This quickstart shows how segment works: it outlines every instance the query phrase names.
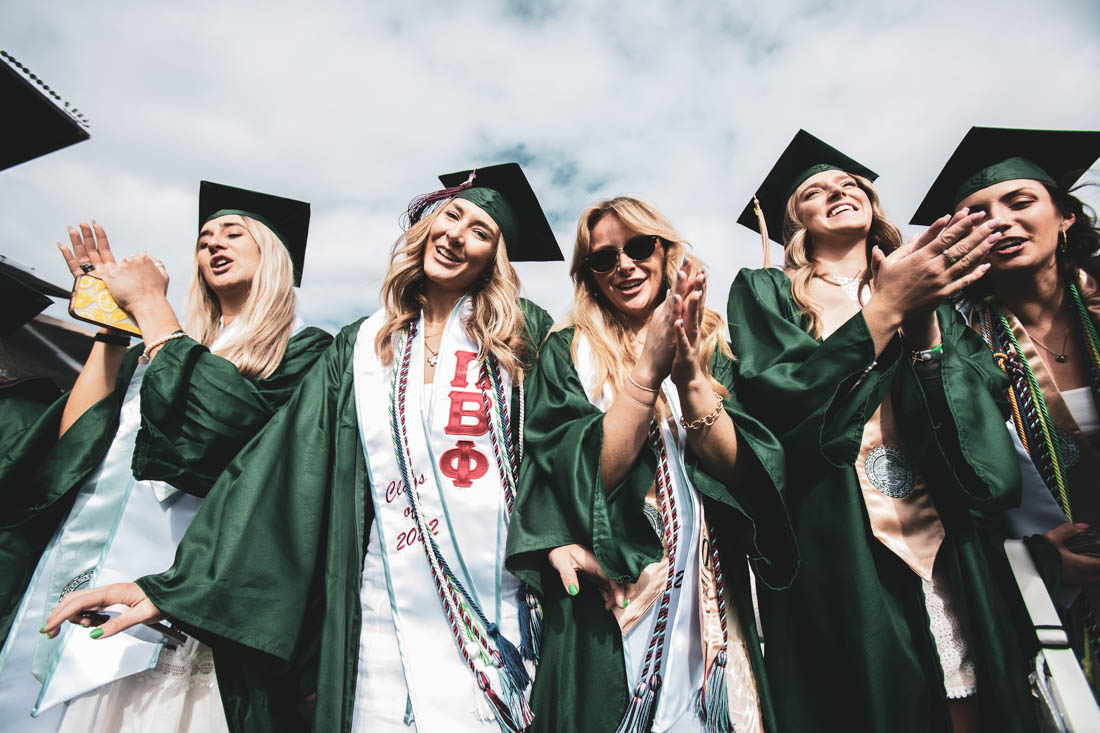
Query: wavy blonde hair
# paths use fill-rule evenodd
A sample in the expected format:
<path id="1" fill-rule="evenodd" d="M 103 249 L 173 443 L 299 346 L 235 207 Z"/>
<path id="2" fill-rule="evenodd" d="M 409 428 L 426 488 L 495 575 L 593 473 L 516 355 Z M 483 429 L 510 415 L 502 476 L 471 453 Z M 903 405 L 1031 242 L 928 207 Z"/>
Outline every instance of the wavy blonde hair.
<path id="1" fill-rule="evenodd" d="M 491 265 L 475 284 L 472 294 L 472 311 L 465 324 L 470 335 L 479 346 L 479 360 L 491 353 L 516 385 L 523 380 L 525 370 L 532 360 L 524 334 L 525 322 L 522 310 L 519 306 L 520 284 L 518 274 L 510 262 L 503 237 L 498 236 Z M 391 251 L 391 262 L 382 287 L 382 297 L 386 318 L 375 338 L 375 350 L 382 364 L 391 365 L 394 358 L 393 335 L 417 320 L 426 302 L 424 287 L 427 278 L 424 271 L 424 261 L 432 224 L 453 198 L 441 203 L 430 215 L 410 227 L 394 244 Z"/>
<path id="2" fill-rule="evenodd" d="M 259 248 L 260 262 L 251 282 L 248 296 L 243 309 L 235 321 L 238 337 L 228 346 L 215 352 L 235 365 L 240 373 L 247 377 L 265 378 L 271 375 L 283 360 L 293 327 L 297 301 L 293 286 L 293 265 L 287 248 L 265 224 L 246 216 L 232 215 L 250 234 Z M 208 348 L 221 332 L 222 309 L 216 294 L 205 281 L 196 259 L 195 266 L 186 297 L 186 332 Z"/>
<path id="3" fill-rule="evenodd" d="M 633 338 L 625 320 L 600 289 L 584 260 L 591 250 L 591 236 L 593 228 L 604 216 L 614 216 L 627 228 L 636 234 L 658 236 L 664 244 L 665 255 L 663 280 L 666 290 L 674 280 L 681 257 L 685 255 L 692 274 L 703 267 L 703 263 L 688 251 L 691 245 L 681 238 L 660 212 L 649 203 L 632 197 L 620 196 L 591 205 L 580 214 L 570 272 L 575 288 L 573 306 L 561 327 L 573 325 L 576 330 L 571 348 L 572 360 L 577 361 L 578 337 L 581 333 L 589 340 L 596 362 L 596 382 L 594 391 L 597 395 L 609 384 L 617 395 L 637 360 L 634 353 Z M 723 397 L 728 395 L 727 389 L 710 374 L 710 363 L 717 348 L 731 359 L 733 355 L 726 341 L 720 337 L 725 329 L 723 319 L 717 312 L 704 307 L 701 331 L 702 346 L 699 351 L 700 365 L 715 391 Z"/>
<path id="4" fill-rule="evenodd" d="M 801 311 L 808 317 L 807 332 L 816 338 L 821 336 L 822 322 L 822 312 L 809 296 L 809 285 L 816 272 L 813 257 L 813 239 L 797 217 L 796 195 L 792 194 L 787 203 L 783 226 L 784 254 L 784 267 L 791 279 L 792 298 Z M 876 245 L 887 255 L 903 244 L 900 232 L 887 218 L 870 180 L 864 177 L 848 173 L 867 195 L 871 205 L 872 219 L 870 228 L 865 244 L 865 266 L 857 292 L 861 303 L 864 288 L 871 281 L 871 252 Z"/>

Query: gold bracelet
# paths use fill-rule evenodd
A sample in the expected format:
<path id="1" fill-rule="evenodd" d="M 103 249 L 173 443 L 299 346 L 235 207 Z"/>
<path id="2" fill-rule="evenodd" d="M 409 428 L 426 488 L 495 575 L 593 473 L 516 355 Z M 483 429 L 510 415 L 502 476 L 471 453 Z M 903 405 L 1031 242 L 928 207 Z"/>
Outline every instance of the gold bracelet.
<path id="1" fill-rule="evenodd" d="M 659 394 L 659 388 L 652 388 L 643 386 L 633 379 L 632 375 L 628 373 L 628 379 L 633 385 L 641 390 L 654 394 Z"/>
<path id="2" fill-rule="evenodd" d="M 651 410 L 655 408 L 655 404 L 647 405 L 631 395 L 630 395 L 628 391 L 624 389 L 621 393 L 629 399 L 647 410 Z"/>
<path id="3" fill-rule="evenodd" d="M 682 427 L 688 431 L 700 430 L 705 426 L 709 427 L 716 422 L 723 410 L 723 400 L 715 394 L 716 400 L 716 404 L 712 412 L 696 419 L 688 423 L 682 415 L 679 421 Z"/>
<path id="4" fill-rule="evenodd" d="M 151 352 L 155 349 L 172 340 L 185 337 L 186 333 L 180 329 L 166 336 L 155 340 L 146 346 L 139 360 L 140 364 L 148 364 L 151 360 Z"/>

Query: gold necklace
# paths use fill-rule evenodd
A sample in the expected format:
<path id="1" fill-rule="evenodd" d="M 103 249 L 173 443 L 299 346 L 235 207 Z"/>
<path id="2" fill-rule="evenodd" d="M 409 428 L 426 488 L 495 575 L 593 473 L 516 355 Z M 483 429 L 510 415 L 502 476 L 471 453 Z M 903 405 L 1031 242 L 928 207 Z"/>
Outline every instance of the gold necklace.
<path id="1" fill-rule="evenodd" d="M 1030 333 L 1028 335 L 1032 342 L 1052 355 L 1057 363 L 1065 363 L 1069 360 L 1066 352 L 1066 348 L 1071 327 L 1067 325 L 1060 352 L 1051 349 Z M 1024 329 L 1026 333 L 1028 331 Z"/>

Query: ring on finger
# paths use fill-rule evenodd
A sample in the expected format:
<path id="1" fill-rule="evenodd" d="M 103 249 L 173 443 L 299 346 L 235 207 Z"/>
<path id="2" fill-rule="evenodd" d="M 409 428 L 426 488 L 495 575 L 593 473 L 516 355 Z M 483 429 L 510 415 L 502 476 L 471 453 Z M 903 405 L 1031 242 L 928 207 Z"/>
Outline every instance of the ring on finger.
<path id="1" fill-rule="evenodd" d="M 95 268 L 93 264 L 87 263 L 83 263 L 79 265 L 82 272 L 86 274 L 91 273 Z"/>
<path id="2" fill-rule="evenodd" d="M 953 266 L 957 263 L 959 258 L 954 256 L 945 248 L 941 253 L 947 261 L 949 266 Z"/>
<path id="3" fill-rule="evenodd" d="M 166 267 L 163 262 L 162 262 L 158 260 L 156 261 L 155 262 L 155 266 L 162 269 L 166 269 Z"/>

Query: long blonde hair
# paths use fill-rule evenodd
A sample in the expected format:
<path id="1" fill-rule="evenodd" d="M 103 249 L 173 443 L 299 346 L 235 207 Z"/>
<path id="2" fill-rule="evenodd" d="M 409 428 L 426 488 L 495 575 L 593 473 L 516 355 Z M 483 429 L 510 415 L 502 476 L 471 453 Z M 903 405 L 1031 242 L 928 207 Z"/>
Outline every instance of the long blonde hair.
<path id="1" fill-rule="evenodd" d="M 632 336 L 624 318 L 612 305 L 600 289 L 584 260 L 591 250 L 591 233 L 597 222 L 605 216 L 614 216 L 633 233 L 658 236 L 665 246 L 664 284 L 667 289 L 674 280 L 681 257 L 685 255 L 693 273 L 702 268 L 704 264 L 688 251 L 690 244 L 681 238 L 658 210 L 649 203 L 631 197 L 621 196 L 594 204 L 583 211 L 578 222 L 576 240 L 570 271 L 575 287 L 573 306 L 562 326 L 574 326 L 576 330 L 571 348 L 572 359 L 577 362 L 578 336 L 582 334 L 589 340 L 596 361 L 594 393 L 598 394 L 609 384 L 617 395 L 636 361 Z M 710 374 L 710 364 L 716 348 L 732 359 L 732 352 L 721 335 L 724 331 L 724 321 L 717 312 L 705 307 L 700 332 L 702 343 L 699 353 L 700 365 L 715 391 L 723 397 L 728 395 L 727 389 Z"/>
<path id="2" fill-rule="evenodd" d="M 792 298 L 801 311 L 808 317 L 807 332 L 816 338 L 822 334 L 822 313 L 809 297 L 809 285 L 816 272 L 813 257 L 813 242 L 809 233 L 797 218 L 797 206 L 796 197 L 793 193 L 787 202 L 783 227 L 784 252 L 785 258 L 784 267 L 791 279 Z M 903 244 L 900 232 L 887 218 L 870 180 L 864 177 L 848 173 L 867 195 L 871 205 L 872 221 L 866 241 L 865 254 L 866 263 L 857 292 L 862 300 L 863 289 L 871 281 L 871 252 L 876 245 L 887 255 Z"/>
<path id="3" fill-rule="evenodd" d="M 522 382 L 526 368 L 532 360 L 524 335 L 525 320 L 519 304 L 520 284 L 518 275 L 508 258 L 505 243 L 502 236 L 497 241 L 492 263 L 474 286 L 472 294 L 472 311 L 465 324 L 470 335 L 479 346 L 479 360 L 491 354 L 509 375 L 513 383 Z M 375 339 L 375 350 L 382 364 L 391 365 L 394 358 L 393 335 L 417 320 L 426 302 L 424 287 L 426 280 L 423 264 L 432 225 L 452 198 L 440 205 L 427 217 L 414 224 L 394 242 L 391 252 L 391 262 L 382 287 L 382 298 L 386 317 Z"/>
<path id="4" fill-rule="evenodd" d="M 293 265 L 287 249 L 267 226 L 250 217 L 234 215 L 257 243 L 261 260 L 252 279 L 244 307 L 234 323 L 238 335 L 231 344 L 215 353 L 234 364 L 243 376 L 265 378 L 282 363 L 293 326 L 297 303 L 293 285 Z M 208 348 L 221 332 L 222 310 L 217 296 L 204 279 L 196 261 L 186 297 L 186 332 Z"/>

